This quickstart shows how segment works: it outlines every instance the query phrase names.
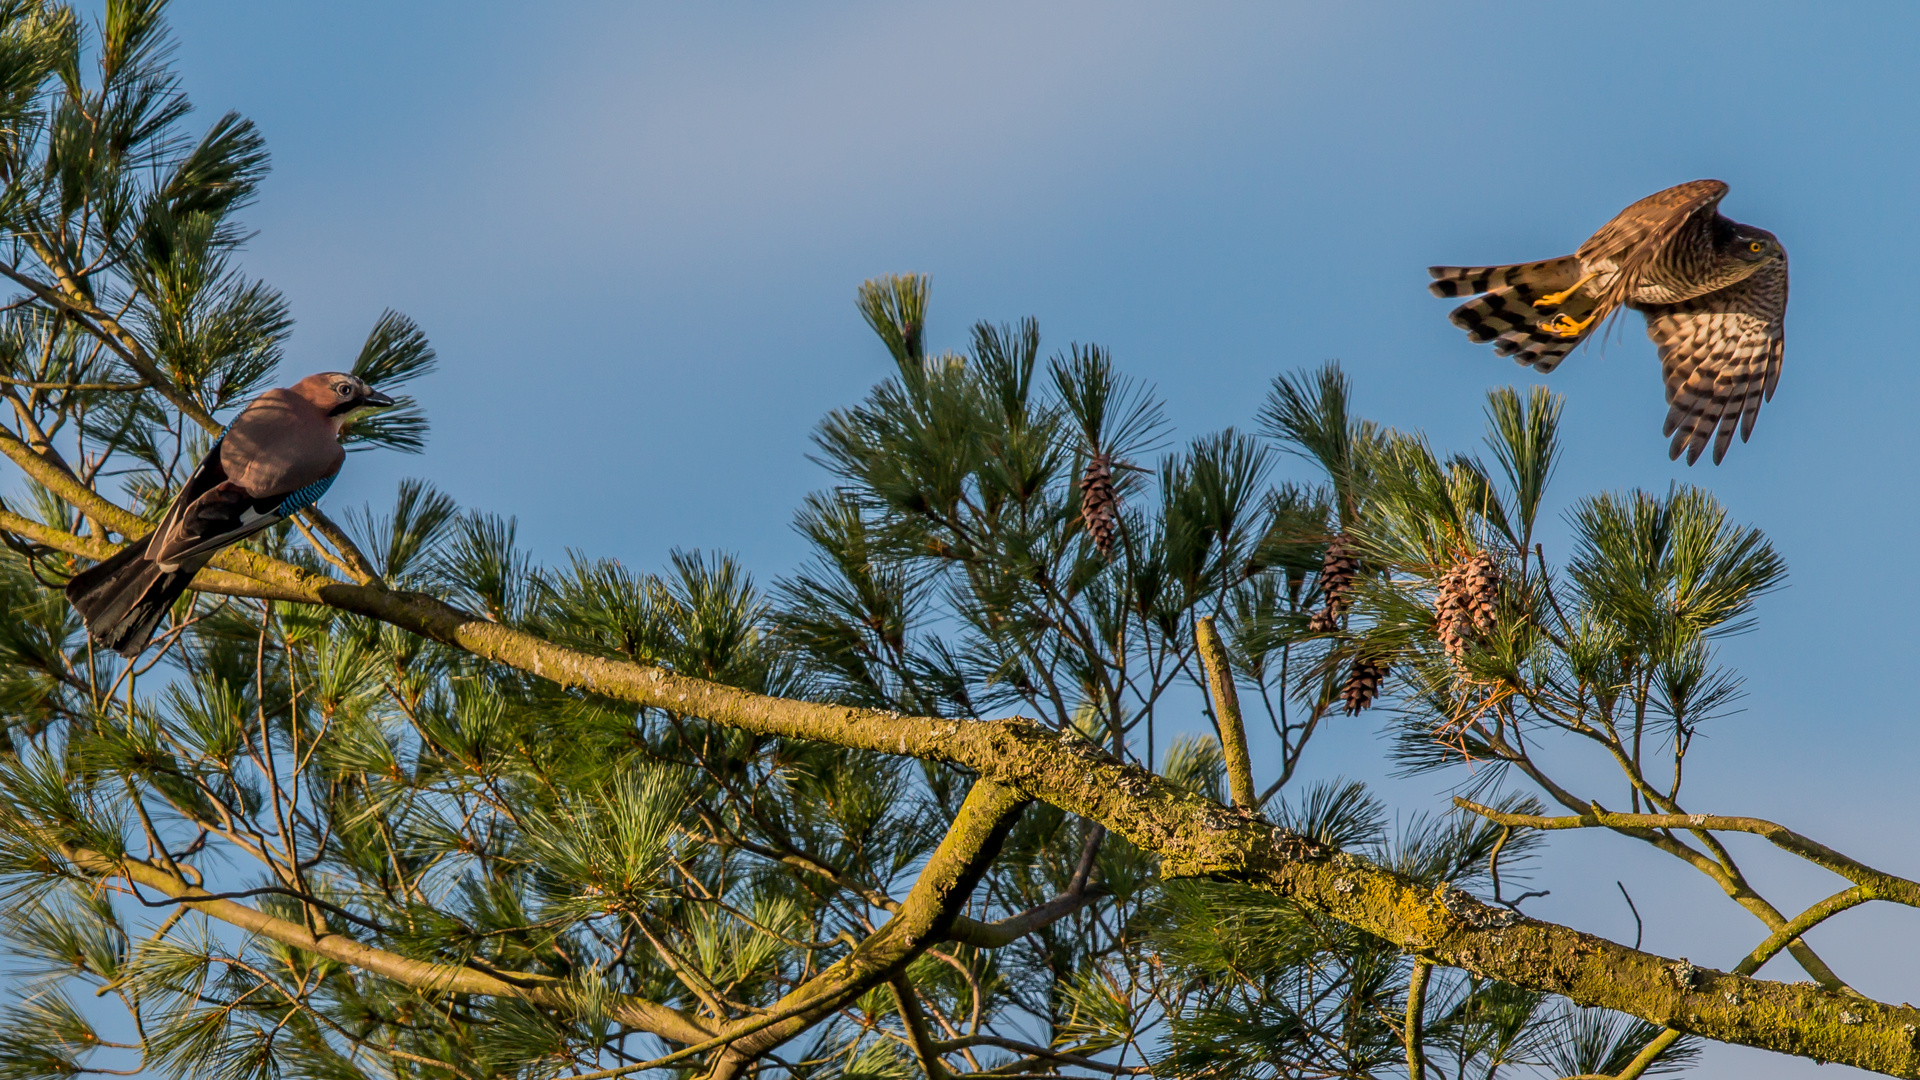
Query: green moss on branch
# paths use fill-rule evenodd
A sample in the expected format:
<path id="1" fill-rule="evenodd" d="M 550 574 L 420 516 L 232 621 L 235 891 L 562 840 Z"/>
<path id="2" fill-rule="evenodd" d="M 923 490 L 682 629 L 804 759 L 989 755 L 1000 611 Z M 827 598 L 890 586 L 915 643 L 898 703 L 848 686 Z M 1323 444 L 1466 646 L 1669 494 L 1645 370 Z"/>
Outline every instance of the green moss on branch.
<path id="1" fill-rule="evenodd" d="M 1236 881 L 1291 899 L 1440 963 L 1713 1039 L 1906 1077 L 1920 1077 L 1920 1011 L 1813 986 L 1751 979 L 1628 948 L 1605 939 L 1484 905 L 1458 889 L 1426 890 L 1387 871 L 1186 792 L 1079 739 L 1059 736 L 1027 720 L 959 721 L 768 697 L 647 666 L 580 653 L 452 607 L 436 598 L 343 582 L 245 551 L 228 551 L 217 565 L 275 589 L 277 596 L 364 615 L 555 682 L 637 705 L 671 710 L 742 730 L 953 763 L 1030 797 L 1095 821 L 1158 856 L 1168 877 L 1206 876 Z M 132 518 L 6 436 L 0 449 L 77 506 L 117 529 Z M 92 555 L 75 536 L 63 549 Z"/>

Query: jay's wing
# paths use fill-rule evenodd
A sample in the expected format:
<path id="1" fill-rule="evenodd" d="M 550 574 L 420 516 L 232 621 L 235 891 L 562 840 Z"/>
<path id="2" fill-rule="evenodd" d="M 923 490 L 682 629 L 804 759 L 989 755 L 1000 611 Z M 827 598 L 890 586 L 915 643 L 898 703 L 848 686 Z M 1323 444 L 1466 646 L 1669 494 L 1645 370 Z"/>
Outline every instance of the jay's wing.
<path id="1" fill-rule="evenodd" d="M 151 534 L 148 544 L 149 557 L 170 562 L 169 556 L 194 542 L 188 535 L 199 531 L 190 529 L 189 522 L 194 507 L 202 502 L 208 494 L 226 484 L 228 479 L 220 460 L 222 440 L 215 440 Z"/>
<path id="2" fill-rule="evenodd" d="M 148 557 L 164 566 L 176 565 L 184 560 L 223 548 L 265 529 L 315 503 L 333 483 L 337 469 L 293 491 L 256 500 L 228 477 L 221 463 L 221 441 L 216 441 L 166 514 L 148 546 Z"/>

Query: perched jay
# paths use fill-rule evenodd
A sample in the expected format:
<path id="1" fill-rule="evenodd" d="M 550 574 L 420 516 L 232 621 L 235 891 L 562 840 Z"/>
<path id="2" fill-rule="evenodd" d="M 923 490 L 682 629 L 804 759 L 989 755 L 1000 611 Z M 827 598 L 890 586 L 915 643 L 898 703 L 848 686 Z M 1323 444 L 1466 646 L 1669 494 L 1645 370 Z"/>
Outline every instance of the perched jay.
<path id="1" fill-rule="evenodd" d="M 343 426 L 362 410 L 393 405 L 394 401 L 351 374 L 333 372 L 311 375 L 289 388 L 270 389 L 246 407 L 208 451 L 152 533 L 128 543 L 112 557 L 73 577 L 64 592 L 96 641 L 130 659 L 139 654 L 195 574 L 219 551 L 315 503 L 333 482 L 346 454 L 338 440 Z"/>

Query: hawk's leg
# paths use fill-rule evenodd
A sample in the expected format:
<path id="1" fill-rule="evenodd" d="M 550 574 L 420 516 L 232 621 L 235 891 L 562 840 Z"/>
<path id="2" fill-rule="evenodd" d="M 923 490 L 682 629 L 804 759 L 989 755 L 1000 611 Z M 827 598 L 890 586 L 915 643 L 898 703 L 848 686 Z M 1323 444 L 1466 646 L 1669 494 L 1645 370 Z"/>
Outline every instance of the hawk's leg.
<path id="1" fill-rule="evenodd" d="M 1566 314 L 1561 313 L 1544 322 L 1537 324 L 1540 330 L 1565 338 L 1577 337 L 1586 331 L 1598 318 L 1598 313 L 1589 316 L 1585 319 L 1576 321 Z"/>
<path id="2" fill-rule="evenodd" d="M 1571 286 L 1564 290 L 1544 295 L 1533 301 L 1533 307 L 1547 307 L 1560 305 L 1587 283 L 1598 276 L 1598 272 L 1589 272 L 1584 274 Z"/>

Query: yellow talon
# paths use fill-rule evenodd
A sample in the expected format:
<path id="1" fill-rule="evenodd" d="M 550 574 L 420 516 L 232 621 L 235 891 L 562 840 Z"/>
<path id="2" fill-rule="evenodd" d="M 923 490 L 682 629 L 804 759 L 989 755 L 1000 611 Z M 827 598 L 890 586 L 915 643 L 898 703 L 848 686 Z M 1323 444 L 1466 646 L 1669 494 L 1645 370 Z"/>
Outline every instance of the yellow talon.
<path id="1" fill-rule="evenodd" d="M 1539 329 L 1558 336 L 1568 338 L 1577 337 L 1588 329 L 1599 316 L 1591 315 L 1584 320 L 1576 321 L 1566 314 L 1562 313 L 1545 322 L 1538 324 Z"/>
<path id="2" fill-rule="evenodd" d="M 1532 302 L 1534 307 L 1547 307 L 1560 305 L 1589 281 L 1598 275 L 1594 272 L 1590 272 L 1580 277 L 1573 285 L 1562 291 L 1544 295 Z"/>

